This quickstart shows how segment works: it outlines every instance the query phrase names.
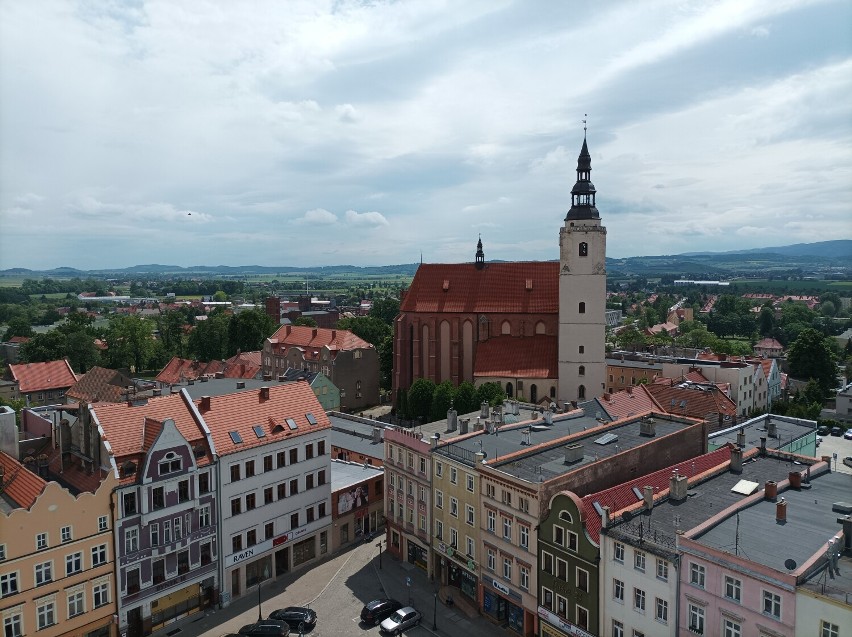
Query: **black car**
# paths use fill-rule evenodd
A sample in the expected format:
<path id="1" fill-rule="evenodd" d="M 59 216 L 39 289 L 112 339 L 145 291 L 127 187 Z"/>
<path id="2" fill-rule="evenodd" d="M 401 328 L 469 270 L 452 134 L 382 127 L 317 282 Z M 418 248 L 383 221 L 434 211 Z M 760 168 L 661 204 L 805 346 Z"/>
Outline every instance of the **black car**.
<path id="1" fill-rule="evenodd" d="M 289 625 L 282 621 L 270 620 L 263 620 L 244 626 L 239 630 L 239 634 L 250 637 L 288 637 L 290 633 Z"/>
<path id="2" fill-rule="evenodd" d="M 827 425 L 823 425 L 818 428 L 817 433 L 822 436 L 828 435 L 830 431 L 830 429 Z"/>
<path id="3" fill-rule="evenodd" d="M 315 625 L 317 620 L 317 615 L 315 611 L 309 608 L 292 606 L 277 610 L 268 615 L 270 620 L 279 620 L 287 623 L 291 629 L 296 630 L 303 633 L 306 630 L 312 629 Z"/>
<path id="4" fill-rule="evenodd" d="M 833 426 L 831 430 L 831 435 L 834 436 L 841 436 L 843 433 L 843 429 L 839 426 Z"/>
<path id="5" fill-rule="evenodd" d="M 374 600 L 365 605 L 362 610 L 360 616 L 362 622 L 369 625 L 376 625 L 399 609 L 404 605 L 396 600 L 387 598 Z"/>

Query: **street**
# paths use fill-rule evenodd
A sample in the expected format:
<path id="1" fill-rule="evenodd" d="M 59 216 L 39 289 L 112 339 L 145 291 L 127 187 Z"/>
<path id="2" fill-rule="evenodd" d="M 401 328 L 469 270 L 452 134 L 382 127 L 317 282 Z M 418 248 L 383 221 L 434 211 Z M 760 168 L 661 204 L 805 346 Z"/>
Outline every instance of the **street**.
<path id="1" fill-rule="evenodd" d="M 423 571 L 407 563 L 397 561 L 383 551 L 380 570 L 376 541 L 359 544 L 308 570 L 281 579 L 264 587 L 261 593 L 261 614 L 265 619 L 273 610 L 290 606 L 309 606 L 318 613 L 317 626 L 307 634 L 313 637 L 326 637 L 379 635 L 379 627 L 365 627 L 360 624 L 360 613 L 363 606 L 371 600 L 384 597 L 393 597 L 406 604 L 411 600 L 413 606 L 423 614 L 421 624 L 404 632 L 411 637 L 428 637 L 432 635 L 455 637 L 482 637 L 502 631 L 483 618 L 469 618 L 455 608 L 451 608 L 436 600 L 434 588 Z M 250 593 L 224 609 L 210 612 L 206 615 L 192 616 L 155 633 L 155 637 L 215 637 L 238 632 L 241 627 L 258 620 L 258 597 Z M 438 627 L 433 631 L 433 620 Z"/>

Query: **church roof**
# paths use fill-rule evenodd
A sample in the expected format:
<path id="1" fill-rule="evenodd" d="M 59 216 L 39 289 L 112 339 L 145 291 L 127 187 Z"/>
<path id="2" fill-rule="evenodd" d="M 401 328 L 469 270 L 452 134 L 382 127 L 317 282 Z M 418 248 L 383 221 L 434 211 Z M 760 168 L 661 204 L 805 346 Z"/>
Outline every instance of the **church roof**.
<path id="1" fill-rule="evenodd" d="M 455 264 L 421 264 L 401 304 L 400 312 L 488 313 L 492 312 L 558 314 L 558 300 L 559 262 L 543 262 L 521 262 L 487 263 L 479 270 L 473 263 Z"/>
<path id="2" fill-rule="evenodd" d="M 480 343 L 477 348 L 474 373 L 474 377 L 507 377 L 530 378 L 557 378 L 557 340 L 556 336 L 540 335 L 525 337 L 502 335 Z"/>

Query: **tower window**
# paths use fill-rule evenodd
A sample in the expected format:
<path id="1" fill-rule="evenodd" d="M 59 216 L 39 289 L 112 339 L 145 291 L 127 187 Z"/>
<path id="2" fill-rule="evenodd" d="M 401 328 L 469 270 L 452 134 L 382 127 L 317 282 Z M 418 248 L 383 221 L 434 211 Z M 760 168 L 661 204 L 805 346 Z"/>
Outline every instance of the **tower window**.
<path id="1" fill-rule="evenodd" d="M 580 385 L 578 388 L 578 399 L 583 400 L 585 399 L 586 395 L 586 390 L 584 385 Z"/>
<path id="2" fill-rule="evenodd" d="M 578 374 L 581 376 L 584 376 L 585 374 L 585 366 L 581 366 L 583 365 L 579 366 Z"/>
<path id="3" fill-rule="evenodd" d="M 580 354 L 583 354 L 585 350 L 584 345 L 580 345 L 578 350 Z"/>
<path id="4" fill-rule="evenodd" d="M 579 255 L 580 257 L 584 257 L 588 256 L 588 244 L 585 242 L 581 242 L 579 245 Z"/>
<path id="5" fill-rule="evenodd" d="M 585 302 L 580 302 L 579 305 L 579 310 L 578 310 L 580 314 L 584 314 L 586 310 L 586 306 Z"/>

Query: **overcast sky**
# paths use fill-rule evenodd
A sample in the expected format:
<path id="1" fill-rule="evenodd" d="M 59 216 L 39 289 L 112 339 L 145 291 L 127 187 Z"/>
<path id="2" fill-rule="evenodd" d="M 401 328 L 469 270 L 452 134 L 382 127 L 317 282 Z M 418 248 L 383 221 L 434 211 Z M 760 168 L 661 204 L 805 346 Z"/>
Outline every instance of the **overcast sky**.
<path id="1" fill-rule="evenodd" d="M 0 269 L 70 266 L 85 269 L 153 263 L 183 265 L 375 265 L 472 260 L 480 232 L 487 259 L 545 260 L 558 258 L 558 230 L 565 221 L 586 114 L 598 208 L 608 231 L 608 256 L 619 257 L 703 250 L 719 251 L 852 237 L 852 2 L 772 0 L 599 2 L 507 0 L 383 1 L 88 0 L 1 0 L 0 5 Z"/>

